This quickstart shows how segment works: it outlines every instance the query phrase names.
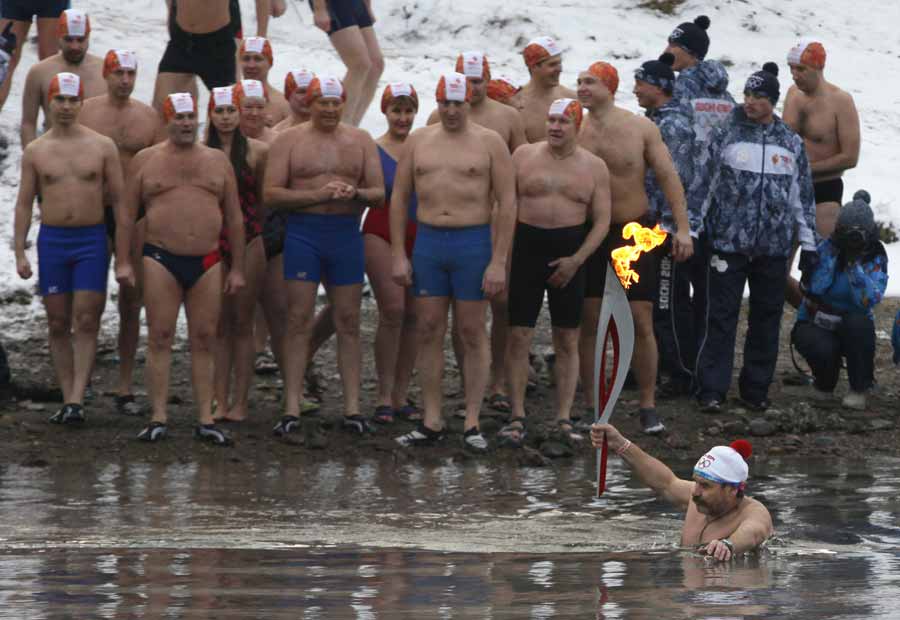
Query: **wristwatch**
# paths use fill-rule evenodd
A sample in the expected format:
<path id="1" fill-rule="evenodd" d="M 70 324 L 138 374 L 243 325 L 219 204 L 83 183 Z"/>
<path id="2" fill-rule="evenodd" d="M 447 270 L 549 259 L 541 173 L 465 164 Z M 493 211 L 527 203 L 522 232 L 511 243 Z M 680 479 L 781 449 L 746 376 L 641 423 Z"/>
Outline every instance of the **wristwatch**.
<path id="1" fill-rule="evenodd" d="M 720 539 L 720 542 L 726 546 L 730 552 L 733 557 L 735 553 L 734 544 L 730 540 L 726 538 L 727 539 Z"/>

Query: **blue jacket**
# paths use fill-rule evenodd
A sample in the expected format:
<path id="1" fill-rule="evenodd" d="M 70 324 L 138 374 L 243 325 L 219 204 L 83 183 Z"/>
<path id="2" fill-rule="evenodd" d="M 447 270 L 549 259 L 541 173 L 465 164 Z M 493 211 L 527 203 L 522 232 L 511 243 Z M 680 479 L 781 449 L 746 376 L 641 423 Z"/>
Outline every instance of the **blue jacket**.
<path id="1" fill-rule="evenodd" d="M 893 358 L 894 363 L 900 365 L 900 312 L 899 310 L 895 317 L 892 332 Z"/>
<path id="2" fill-rule="evenodd" d="M 713 130 L 724 122 L 735 106 L 735 102 L 728 90 L 729 77 L 726 68 L 720 63 L 713 60 L 705 60 L 681 71 L 676 78 L 673 91 L 673 97 L 691 108 L 694 120 L 694 131 L 696 138 L 701 145 L 705 146 Z"/>
<path id="3" fill-rule="evenodd" d="M 673 98 L 663 106 L 655 110 L 648 110 L 645 115 L 658 126 L 663 140 L 669 151 L 686 194 L 691 233 L 698 234 L 702 223 L 700 205 L 695 209 L 689 208 L 698 201 L 691 201 L 687 195 L 690 188 L 694 186 L 694 178 L 696 162 L 695 157 L 694 133 L 690 108 Z M 658 221 L 667 232 L 674 233 L 676 229 L 671 207 L 666 200 L 662 190 L 656 180 L 655 172 L 649 168 L 645 180 L 645 189 L 648 197 L 650 221 Z"/>
<path id="4" fill-rule="evenodd" d="M 787 257 L 791 253 L 794 239 L 798 238 L 803 249 L 815 251 L 817 242 L 815 223 L 815 202 L 810 168 L 802 139 L 776 115 L 772 123 L 762 125 L 748 120 L 742 106 L 737 106 L 723 125 L 716 129 L 708 147 L 709 158 L 705 166 L 698 169 L 695 179 L 697 183 L 710 182 L 702 208 L 704 223 L 711 247 L 718 251 L 754 256 Z"/>
<path id="5" fill-rule="evenodd" d="M 879 242 L 875 248 L 849 265 L 845 265 L 836 247 L 830 239 L 825 239 L 818 247 L 819 262 L 810 280 L 808 295 L 829 308 L 825 310 L 840 314 L 865 314 L 874 320 L 873 308 L 882 301 L 888 283 L 888 259 L 883 245 Z M 805 302 L 799 310 L 797 319 L 802 321 L 809 320 L 809 314 Z"/>

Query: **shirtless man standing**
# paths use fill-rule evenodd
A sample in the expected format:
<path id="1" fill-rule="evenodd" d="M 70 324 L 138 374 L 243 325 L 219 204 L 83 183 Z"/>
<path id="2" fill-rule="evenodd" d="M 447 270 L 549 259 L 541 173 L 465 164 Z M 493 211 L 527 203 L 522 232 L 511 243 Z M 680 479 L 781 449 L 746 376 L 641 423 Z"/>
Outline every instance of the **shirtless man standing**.
<path id="1" fill-rule="evenodd" d="M 510 153 L 526 142 L 521 115 L 516 109 L 493 100 L 487 97 L 487 87 L 491 77 L 488 60 L 483 52 L 473 51 L 459 54 L 456 64 L 456 71 L 465 75 L 471 91 L 469 121 L 497 132 L 507 145 Z M 492 408 L 508 414 L 511 408 L 508 395 L 506 358 L 509 314 L 507 289 L 491 298 L 491 377 L 487 388 L 488 402 Z M 465 368 L 463 348 L 458 330 L 454 321 L 453 342 L 460 368 Z M 428 119 L 429 126 L 440 122 L 439 111 L 435 110 Z"/>
<path id="2" fill-rule="evenodd" d="M 550 37 L 538 37 L 529 43 L 523 51 L 523 56 L 530 75 L 530 81 L 510 99 L 511 104 L 520 111 L 525 128 L 525 136 L 530 143 L 546 139 L 546 112 L 553 101 L 562 98 L 576 98 L 576 93 L 570 89 L 560 85 L 559 80 L 562 70 L 561 48 L 556 40 Z"/>
<path id="3" fill-rule="evenodd" d="M 831 237 L 842 201 L 843 189 L 842 174 L 857 166 L 860 150 L 860 122 L 853 98 L 850 94 L 827 81 L 824 76 L 826 52 L 822 44 L 814 39 L 804 38 L 789 51 L 788 60 L 794 85 L 790 87 L 784 104 L 783 121 L 803 138 L 813 177 L 816 206 L 816 225 L 818 234 L 823 238 Z M 787 299 L 794 307 L 798 307 L 802 297 L 797 279 L 788 278 Z"/>
<path id="4" fill-rule="evenodd" d="M 283 93 L 269 84 L 268 79 L 271 68 L 274 63 L 272 47 L 269 41 L 262 37 L 248 37 L 243 40 L 239 52 L 240 67 L 243 78 L 261 81 L 266 91 L 267 101 L 265 112 L 265 124 L 271 128 L 289 116 L 290 110 L 288 103 Z"/>
<path id="5" fill-rule="evenodd" d="M 104 224 L 104 195 L 117 211 L 121 209 L 122 175 L 115 143 L 76 122 L 84 98 L 80 77 L 71 73 L 61 73 L 50 80 L 47 93 L 49 118 L 52 122 L 52 129 L 26 147 L 23 155 L 21 178 L 15 213 L 14 243 L 18 275 L 25 280 L 32 276 L 32 268 L 25 254 L 27 234 L 31 224 L 34 198 L 40 193 L 41 226 L 37 243 L 40 293 L 43 297 L 47 313 L 52 361 L 63 393 L 64 405 L 49 421 L 60 424 L 84 422 L 83 397 L 94 363 L 100 319 L 105 303 L 109 261 L 109 253 Z"/>
<path id="6" fill-rule="evenodd" d="M 606 62 L 596 62 L 578 76 L 578 99 L 589 111 L 579 135 L 579 144 L 605 161 L 610 173 L 612 204 L 610 231 L 604 243 L 586 265 L 587 287 L 579 347 L 581 380 L 588 409 L 593 413 L 593 389 L 595 341 L 607 266 L 611 250 L 634 243 L 621 237 L 625 223 L 640 221 L 648 214 L 649 204 L 645 188 L 645 178 L 648 167 L 653 170 L 673 215 L 676 231 L 672 236 L 672 256 L 679 263 L 693 254 L 684 190 L 668 150 L 656 125 L 650 120 L 615 106 L 615 95 L 619 82 L 617 70 Z M 639 387 L 641 423 L 645 433 L 658 433 L 666 429 L 656 415 L 655 400 L 658 354 L 653 325 L 653 303 L 656 297 L 659 251 L 643 253 L 632 267 L 641 277 L 626 290 L 634 319 L 635 339 L 632 367 Z"/>
<path id="7" fill-rule="evenodd" d="M 230 436 L 213 424 L 213 350 L 223 291 L 229 295 L 244 286 L 242 268 L 245 249 L 243 223 L 232 164 L 224 153 L 197 143 L 198 118 L 196 103 L 188 92 L 169 95 L 162 107 L 168 133 L 168 141 L 139 153 L 131 162 L 123 216 L 118 223 L 116 239 L 116 276 L 121 285 L 134 286 L 135 280 L 130 251 L 134 241 L 136 218 L 142 206 L 146 211 L 146 239 L 143 249 L 142 276 L 148 326 L 147 378 L 152 410 L 151 423 L 137 435 L 140 440 L 154 442 L 167 436 L 167 409 L 172 347 L 180 307 L 184 304 L 187 321 L 192 367 L 191 379 L 198 416 L 194 437 L 220 445 L 231 444 Z M 224 281 L 218 245 L 223 218 L 233 260 L 232 267 Z"/>
<path id="8" fill-rule="evenodd" d="M 343 428 L 363 435 L 374 430 L 369 418 L 361 416 L 359 406 L 361 353 L 360 340 L 360 311 L 364 266 L 363 240 L 359 228 L 360 217 L 366 206 L 379 207 L 384 203 L 384 183 L 376 143 L 366 131 L 340 123 L 347 92 L 338 79 L 331 77 L 314 78 L 307 89 L 307 101 L 311 114 L 310 122 L 278 134 L 271 147 L 264 188 L 264 200 L 268 208 L 289 212 L 284 251 L 284 278 L 287 282 L 288 312 L 284 351 L 285 414 L 274 429 L 275 435 L 284 435 L 296 429 L 299 422 L 302 380 L 305 375 L 318 287 L 324 283 L 334 314 L 338 345 L 338 362 L 343 385 L 344 403 Z"/>
<path id="9" fill-rule="evenodd" d="M 571 99 L 560 99 L 551 104 L 548 113 L 547 141 L 524 146 L 513 154 L 518 192 L 518 220 L 510 269 L 509 310 L 510 335 L 508 356 L 510 385 L 513 407 L 511 420 L 498 434 L 500 441 L 518 448 L 525 434 L 525 399 L 528 369 L 528 353 L 545 292 L 549 298 L 553 342 L 556 355 L 557 433 L 564 442 L 579 441 L 584 437 L 574 432 L 570 417 L 578 379 L 578 332 L 584 298 L 585 282 L 584 263 L 598 248 L 609 228 L 610 210 L 610 190 L 607 166 L 602 160 L 575 143 L 583 114 L 581 104 Z M 590 212 L 592 224 L 589 232 L 584 228 Z"/>
<path id="10" fill-rule="evenodd" d="M 110 50 L 104 59 L 103 76 L 107 84 L 107 94 L 89 99 L 84 104 L 79 120 L 81 124 L 113 140 L 117 145 L 123 174 L 127 174 L 131 161 L 138 152 L 164 139 L 165 135 L 157 114 L 150 106 L 131 98 L 136 81 L 137 61 L 134 52 L 126 50 Z M 141 303 L 139 265 L 143 242 L 144 222 L 141 216 L 136 225 L 135 242 L 132 246 L 132 260 L 135 267 L 136 287 L 123 286 L 119 289 L 118 306 L 120 320 L 118 344 L 119 362 L 119 382 L 115 399 L 117 411 L 129 415 L 137 415 L 142 411 L 135 401 L 132 389 L 132 381 L 139 336 Z M 107 234 L 114 243 L 116 218 L 111 204 L 107 203 L 106 210 Z"/>
<path id="11" fill-rule="evenodd" d="M 679 509 L 685 512 L 680 544 L 684 547 L 693 547 L 719 561 L 730 561 L 736 556 L 756 549 L 775 533 L 770 513 L 762 503 L 744 495 L 749 469 L 746 460 L 753 451 L 748 441 L 738 440 L 727 446 L 714 446 L 694 466 L 692 480 L 678 479 L 670 468 L 621 435 L 615 427 L 607 424 L 594 424 L 591 429 L 591 439 L 595 448 L 600 448 L 606 434 L 609 450 L 618 454 L 644 484 Z"/>
<path id="12" fill-rule="evenodd" d="M 501 293 L 506 285 L 507 264 L 516 216 L 515 177 L 508 146 L 497 132 L 469 122 L 470 87 L 464 75 L 454 72 L 440 77 L 436 94 L 441 123 L 417 130 L 408 138 L 407 147 L 397 169 L 391 207 L 391 231 L 394 281 L 405 286 L 412 285 L 416 300 L 419 358 L 425 417 L 416 430 L 395 439 L 403 446 L 430 444 L 445 436 L 441 410 L 444 351 L 443 345 L 451 299 L 463 342 L 466 407 L 464 446 L 475 451 L 487 450 L 487 443 L 479 429 L 479 415 L 488 377 L 489 352 L 485 329 L 486 299 Z M 418 197 L 417 236 L 411 265 L 404 246 L 408 215 L 408 202 L 414 185 Z"/>
<path id="13" fill-rule="evenodd" d="M 289 115 L 273 127 L 274 131 L 279 132 L 296 126 L 309 120 L 310 116 L 309 109 L 306 104 L 305 100 L 307 88 L 314 77 L 314 73 L 306 69 L 300 69 L 289 71 L 285 77 L 284 95 L 288 105 Z"/>
<path id="14" fill-rule="evenodd" d="M 23 149 L 37 137 L 37 124 L 39 112 L 43 110 L 47 129 L 51 126 L 48 112 L 49 106 L 49 84 L 58 73 L 69 72 L 79 76 L 85 99 L 106 93 L 106 84 L 102 77 L 103 59 L 88 53 L 91 27 L 89 17 L 82 11 L 75 9 L 68 9 L 61 14 L 58 21 L 58 35 L 60 52 L 32 66 L 27 74 L 22 103 L 22 118 L 20 134 Z"/>

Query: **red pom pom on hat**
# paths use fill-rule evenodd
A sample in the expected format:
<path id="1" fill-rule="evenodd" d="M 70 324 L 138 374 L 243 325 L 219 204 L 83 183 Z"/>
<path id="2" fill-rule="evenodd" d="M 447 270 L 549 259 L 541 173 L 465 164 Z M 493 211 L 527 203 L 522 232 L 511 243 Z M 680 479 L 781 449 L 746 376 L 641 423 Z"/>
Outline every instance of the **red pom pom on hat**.
<path id="1" fill-rule="evenodd" d="M 737 452 L 743 457 L 745 461 L 751 457 L 753 451 L 752 446 L 749 441 L 743 439 L 739 439 L 731 443 L 730 447 Z"/>

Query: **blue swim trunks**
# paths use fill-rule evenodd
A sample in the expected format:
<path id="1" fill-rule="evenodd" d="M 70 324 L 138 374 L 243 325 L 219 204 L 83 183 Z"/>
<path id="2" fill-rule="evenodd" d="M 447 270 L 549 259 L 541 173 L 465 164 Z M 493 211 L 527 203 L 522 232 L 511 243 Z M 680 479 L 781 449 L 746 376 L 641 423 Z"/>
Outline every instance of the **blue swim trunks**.
<path id="1" fill-rule="evenodd" d="M 351 215 L 293 214 L 288 217 L 284 249 L 284 280 L 298 280 L 338 286 L 360 284 L 364 282 L 364 246 L 359 226 L 360 216 Z"/>
<path id="2" fill-rule="evenodd" d="M 483 225 L 457 228 L 435 227 L 419 223 L 412 259 L 413 269 L 413 293 L 419 297 L 449 297 L 464 301 L 480 301 L 485 299 L 482 287 L 484 273 L 492 257 L 492 246 L 490 225 Z"/>
<path id="3" fill-rule="evenodd" d="M 110 257 L 105 224 L 99 224 L 94 226 L 76 227 L 64 227 L 41 225 L 37 240 L 38 260 L 39 288 L 41 296 L 69 293 L 82 290 L 106 292 Z"/>

